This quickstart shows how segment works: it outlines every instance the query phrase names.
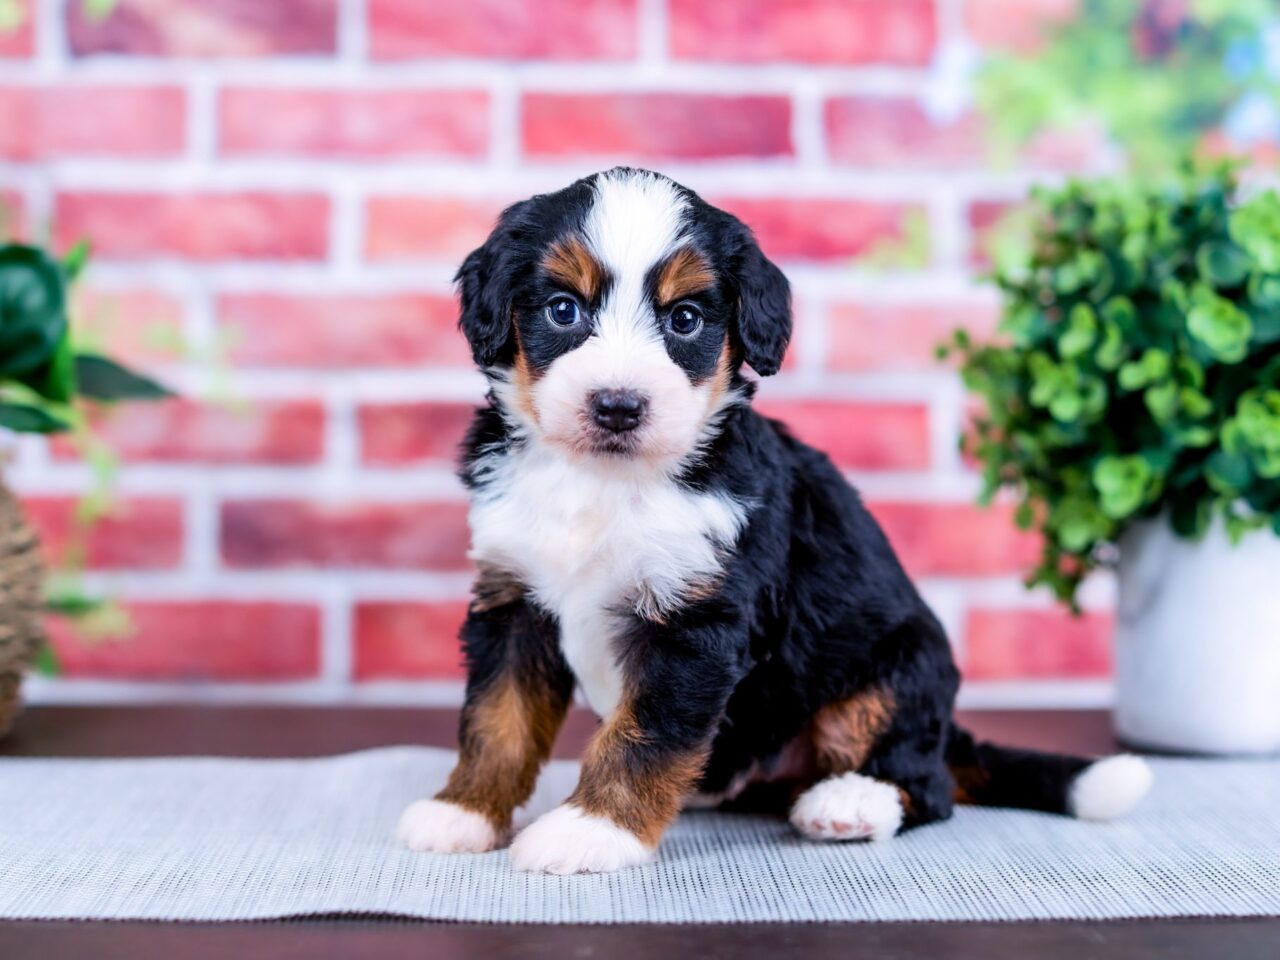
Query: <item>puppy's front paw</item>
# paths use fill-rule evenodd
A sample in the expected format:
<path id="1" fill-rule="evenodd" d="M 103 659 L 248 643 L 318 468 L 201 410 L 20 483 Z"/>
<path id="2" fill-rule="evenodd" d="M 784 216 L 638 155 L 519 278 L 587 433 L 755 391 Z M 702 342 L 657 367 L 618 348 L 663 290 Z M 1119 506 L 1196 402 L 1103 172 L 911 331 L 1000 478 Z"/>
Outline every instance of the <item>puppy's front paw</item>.
<path id="1" fill-rule="evenodd" d="M 403 812 L 396 831 L 397 838 L 412 850 L 420 852 L 455 853 L 479 853 L 491 850 L 498 846 L 502 838 L 486 818 L 452 803 L 431 799 L 423 799 L 410 804 Z"/>
<path id="2" fill-rule="evenodd" d="M 821 781 L 801 795 L 792 807 L 790 819 L 794 827 L 807 838 L 814 840 L 838 840 L 887 839 L 896 834 L 901 825 L 904 813 L 898 789 L 891 784 L 851 772 Z"/>
<path id="3" fill-rule="evenodd" d="M 647 862 L 653 854 L 634 834 L 606 819 L 588 814 L 574 806 L 565 804 L 538 819 L 517 836 L 509 849 L 513 867 L 519 870 L 565 874 L 614 871 Z"/>

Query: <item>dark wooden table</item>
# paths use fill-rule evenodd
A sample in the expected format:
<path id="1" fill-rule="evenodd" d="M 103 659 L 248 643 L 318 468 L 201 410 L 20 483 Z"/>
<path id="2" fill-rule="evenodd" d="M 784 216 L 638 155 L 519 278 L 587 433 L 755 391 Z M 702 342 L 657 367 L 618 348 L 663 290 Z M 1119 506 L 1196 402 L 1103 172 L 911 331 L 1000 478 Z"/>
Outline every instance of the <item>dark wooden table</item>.
<path id="1" fill-rule="evenodd" d="M 906 958 L 997 960 L 1119 958 L 1275 960 L 1280 957 L 1280 919 L 1231 921 L 1198 919 L 1114 922 L 922 923 L 577 926 L 491 925 L 368 919 L 324 918 L 293 921 L 234 923 L 66 922 L 0 922 L 0 958 L 93 958 L 99 960 L 156 956 L 200 960 L 207 957 L 335 958 L 545 957 L 566 960 L 602 957 L 613 960 L 656 957 L 775 958 L 780 956 Z M 12 737 L 0 743 L 0 756 L 105 756 L 224 755 L 262 757 L 317 756 L 400 743 L 452 745 L 456 718 L 451 711 L 365 708 L 90 707 L 32 709 L 22 717 Z M 962 719 L 978 734 L 1016 745 L 1099 753 L 1114 749 L 1105 715 L 1091 712 L 971 712 Z M 557 748 L 558 755 L 574 756 L 595 723 L 588 715 L 573 715 Z"/>

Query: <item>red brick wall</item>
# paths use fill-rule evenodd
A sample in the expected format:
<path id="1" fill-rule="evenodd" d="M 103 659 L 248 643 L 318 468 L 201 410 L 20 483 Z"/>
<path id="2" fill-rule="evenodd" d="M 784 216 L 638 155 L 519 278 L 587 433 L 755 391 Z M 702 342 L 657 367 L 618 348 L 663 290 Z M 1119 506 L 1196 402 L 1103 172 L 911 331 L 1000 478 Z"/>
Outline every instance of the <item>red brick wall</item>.
<path id="1" fill-rule="evenodd" d="M 937 106 L 964 78 L 947 67 L 986 47 L 1035 48 L 1040 19 L 1070 16 L 1074 0 L 282 0 L 121 0 L 105 20 L 82 14 L 79 0 L 28 2 L 26 23 L 0 41 L 0 195 L 23 230 L 92 241 L 96 254 L 79 321 L 119 352 L 172 378 L 189 399 L 113 413 L 101 426 L 123 455 L 117 511 L 83 544 L 74 536 L 74 502 L 90 473 L 69 444 L 24 440 L 9 474 L 26 495 L 52 554 L 84 553 L 91 585 L 116 594 L 133 616 L 134 637 L 104 642 L 55 632 L 66 676 L 38 687 L 41 697 L 123 697 L 221 692 L 234 697 L 456 699 L 456 630 L 468 584 L 462 495 L 450 469 L 453 448 L 481 388 L 454 324 L 450 274 L 506 202 L 620 161 L 660 167 L 748 220 L 794 282 L 799 313 L 795 349 L 782 375 L 764 385 L 761 405 L 828 450 L 858 484 L 952 633 L 975 699 L 1053 702 L 1098 696 L 1109 668 L 1105 584 L 1092 591 L 1094 613 L 1073 623 L 1018 584 L 1037 544 L 1013 528 L 1007 507 L 983 513 L 971 504 L 977 483 L 954 446 L 964 404 L 958 382 L 932 361 L 932 345 L 955 324 L 991 329 L 995 298 L 971 279 L 987 224 L 1032 182 L 1096 163 L 1089 142 L 1040 144 L 1011 166 L 991 167 L 984 120 L 962 104 L 944 117 Z M 193 354 L 179 359 L 155 330 L 186 336 Z"/>

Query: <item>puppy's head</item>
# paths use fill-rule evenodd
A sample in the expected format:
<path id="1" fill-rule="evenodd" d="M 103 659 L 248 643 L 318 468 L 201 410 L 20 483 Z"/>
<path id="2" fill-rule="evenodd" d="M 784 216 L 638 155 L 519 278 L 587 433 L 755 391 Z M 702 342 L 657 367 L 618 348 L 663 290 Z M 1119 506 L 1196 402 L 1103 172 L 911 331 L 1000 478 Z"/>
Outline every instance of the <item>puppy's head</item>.
<path id="1" fill-rule="evenodd" d="M 584 179 L 556 193 L 536 196 L 506 209 L 487 243 L 467 257 L 458 274 L 462 308 L 460 325 L 507 415 L 530 434 L 575 456 L 674 463 L 696 450 L 725 407 L 735 400 L 738 371 L 744 362 L 764 376 L 778 371 L 792 330 L 788 284 L 781 271 L 764 257 L 746 226 L 665 177 L 650 172 L 620 168 Z"/>

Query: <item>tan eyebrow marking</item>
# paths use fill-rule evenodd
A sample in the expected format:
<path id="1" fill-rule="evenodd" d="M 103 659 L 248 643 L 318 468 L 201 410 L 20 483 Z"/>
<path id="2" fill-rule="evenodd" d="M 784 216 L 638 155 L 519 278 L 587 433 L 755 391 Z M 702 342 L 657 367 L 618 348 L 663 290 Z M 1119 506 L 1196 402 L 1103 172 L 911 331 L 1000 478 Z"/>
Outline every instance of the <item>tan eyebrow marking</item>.
<path id="1" fill-rule="evenodd" d="M 541 264 L 547 274 L 568 288 L 575 291 L 586 301 L 593 301 L 604 285 L 605 275 L 604 268 L 578 237 L 572 236 L 555 241 L 543 256 Z"/>
<path id="2" fill-rule="evenodd" d="M 657 286 L 658 303 L 669 304 L 683 298 L 709 289 L 715 285 L 716 277 L 710 265 L 702 255 L 693 248 L 685 246 L 679 249 L 664 263 L 659 272 Z"/>

